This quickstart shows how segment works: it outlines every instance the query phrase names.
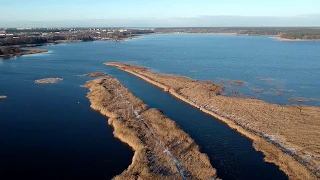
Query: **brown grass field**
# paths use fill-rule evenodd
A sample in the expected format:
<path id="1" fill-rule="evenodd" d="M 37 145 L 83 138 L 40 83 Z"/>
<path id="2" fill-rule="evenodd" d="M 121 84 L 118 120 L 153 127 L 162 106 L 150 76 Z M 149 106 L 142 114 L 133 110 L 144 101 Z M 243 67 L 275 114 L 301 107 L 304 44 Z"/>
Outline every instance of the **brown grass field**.
<path id="1" fill-rule="evenodd" d="M 255 149 L 265 154 L 265 161 L 275 163 L 283 171 L 288 175 L 289 179 L 299 179 L 303 180 L 308 179 L 320 179 L 320 107 L 296 105 L 281 106 L 276 104 L 272 104 L 259 100 L 247 98 L 231 97 L 223 96 L 223 90 L 221 86 L 208 82 L 198 81 L 185 77 L 150 72 L 147 68 L 120 63 L 106 63 L 106 65 L 115 66 L 122 70 L 132 74 L 168 92 L 177 98 L 198 108 L 202 111 L 224 122 L 232 128 L 249 138 L 253 141 L 253 145 Z"/>
<path id="2" fill-rule="evenodd" d="M 109 118 L 108 122 L 114 129 L 114 136 L 118 138 L 123 142 L 128 144 L 135 152 L 132 160 L 132 164 L 122 173 L 113 179 L 150 179 L 154 180 L 167 179 L 173 180 L 178 179 L 195 179 L 199 180 L 216 179 L 217 175 L 216 171 L 211 165 L 209 159 L 206 154 L 201 153 L 198 146 L 190 136 L 180 129 L 176 123 L 165 116 L 159 111 L 155 109 L 148 109 L 147 105 L 141 100 L 137 98 L 127 89 L 121 85 L 119 81 L 114 78 L 109 77 L 105 77 L 86 82 L 85 86 L 90 89 L 87 96 L 93 109 L 98 111 Z"/>

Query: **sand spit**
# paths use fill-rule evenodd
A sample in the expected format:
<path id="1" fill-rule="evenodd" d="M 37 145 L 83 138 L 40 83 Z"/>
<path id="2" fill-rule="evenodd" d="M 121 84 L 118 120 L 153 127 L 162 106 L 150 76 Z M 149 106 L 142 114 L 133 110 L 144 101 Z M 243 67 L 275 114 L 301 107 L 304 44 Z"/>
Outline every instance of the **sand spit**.
<path id="1" fill-rule="evenodd" d="M 56 83 L 63 80 L 63 78 L 47 78 L 43 79 L 35 80 L 35 83 L 38 84 L 49 84 Z"/>
<path id="2" fill-rule="evenodd" d="M 0 99 L 7 99 L 7 96 L 2 95 L 1 94 Z"/>
<path id="3" fill-rule="evenodd" d="M 96 72 L 92 73 L 85 74 L 82 76 L 95 77 L 106 76 L 107 74 L 103 72 Z"/>
<path id="4" fill-rule="evenodd" d="M 129 65 L 121 63 L 106 63 L 106 65 L 115 66 L 122 70 L 141 78 L 150 83 L 163 89 L 179 99 L 224 122 L 231 127 L 252 140 L 255 149 L 265 154 L 265 161 L 274 163 L 280 167 L 280 169 L 286 173 L 290 179 L 320 179 L 320 108 L 316 107 L 296 105 L 282 106 L 276 104 L 272 104 L 258 100 L 252 99 L 221 96 L 222 90 L 220 86 L 211 83 L 198 81 L 179 76 L 160 74 L 154 73 L 149 71 L 144 67 Z"/>
<path id="5" fill-rule="evenodd" d="M 183 131 L 178 127 L 176 123 L 165 116 L 159 111 L 155 109 L 148 109 L 146 104 L 141 100 L 137 98 L 127 89 L 121 85 L 119 81 L 114 78 L 109 77 L 105 77 L 86 82 L 86 86 L 90 91 L 87 96 L 91 103 L 91 108 L 101 112 L 104 115 L 109 117 L 108 124 L 114 127 L 114 135 L 123 142 L 131 146 L 135 152 L 132 160 L 132 164 L 122 173 L 113 179 L 171 179 L 200 179 L 198 180 L 216 179 L 216 171 L 211 165 L 209 159 L 205 154 L 201 153 L 197 144 Z"/>

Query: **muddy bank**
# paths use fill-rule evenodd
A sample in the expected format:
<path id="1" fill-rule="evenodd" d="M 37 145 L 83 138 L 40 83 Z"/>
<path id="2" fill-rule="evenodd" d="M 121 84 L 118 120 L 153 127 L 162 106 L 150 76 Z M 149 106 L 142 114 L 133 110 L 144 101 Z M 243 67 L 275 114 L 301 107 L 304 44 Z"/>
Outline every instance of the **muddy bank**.
<path id="1" fill-rule="evenodd" d="M 45 78 L 43 79 L 35 80 L 35 83 L 38 84 L 49 84 L 56 83 L 63 80 L 63 78 Z"/>
<path id="2" fill-rule="evenodd" d="M 114 135 L 123 142 L 131 146 L 135 152 L 132 160 L 132 164 L 122 173 L 114 178 L 116 179 L 216 179 L 217 176 L 216 171 L 211 165 L 207 155 L 201 153 L 198 146 L 191 137 L 178 127 L 176 123 L 165 116 L 159 111 L 155 109 L 148 109 L 146 104 L 141 100 L 137 98 L 124 87 L 114 78 L 106 77 L 88 81 L 85 86 L 90 90 L 87 96 L 91 103 L 91 107 L 104 115 L 109 117 L 108 124 L 114 127 Z"/>
<path id="3" fill-rule="evenodd" d="M 188 78 L 179 76 L 160 74 L 150 72 L 147 68 L 119 63 L 107 63 L 107 65 L 116 66 L 120 69 L 139 77 L 148 82 L 163 89 L 179 99 L 224 122 L 231 127 L 252 140 L 255 149 L 265 154 L 265 161 L 274 163 L 292 179 L 318 179 L 320 176 L 319 172 L 320 158 L 320 128 L 320 108 L 315 107 L 295 105 L 289 106 L 282 106 L 268 103 L 258 100 L 243 98 L 239 98 L 222 96 L 223 90 L 220 86 L 207 82 L 198 81 Z"/>

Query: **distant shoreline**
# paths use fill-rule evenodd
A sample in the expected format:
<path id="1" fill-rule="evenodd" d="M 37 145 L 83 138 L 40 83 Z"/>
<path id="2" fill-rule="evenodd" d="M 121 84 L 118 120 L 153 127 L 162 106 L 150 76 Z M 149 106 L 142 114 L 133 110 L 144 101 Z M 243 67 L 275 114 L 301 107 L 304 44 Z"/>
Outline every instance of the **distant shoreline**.
<path id="1" fill-rule="evenodd" d="M 279 36 L 275 37 L 269 37 L 275 39 L 279 41 L 295 42 L 305 42 L 310 41 L 308 42 L 315 41 L 320 41 L 320 39 L 294 39 L 282 38 Z"/>

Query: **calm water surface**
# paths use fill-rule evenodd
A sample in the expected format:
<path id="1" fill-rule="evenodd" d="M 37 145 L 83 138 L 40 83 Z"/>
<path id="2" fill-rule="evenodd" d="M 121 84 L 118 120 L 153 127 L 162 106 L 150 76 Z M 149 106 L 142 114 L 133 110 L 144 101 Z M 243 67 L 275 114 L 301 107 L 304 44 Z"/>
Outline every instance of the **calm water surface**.
<path id="1" fill-rule="evenodd" d="M 23 179 L 27 177 L 35 179 L 109 179 L 115 175 L 121 173 L 130 163 L 133 154 L 129 147 L 123 144 L 113 137 L 112 128 L 107 126 L 106 118 L 89 108 L 89 102 L 85 97 L 87 90 L 78 87 L 90 78 L 79 77 L 75 75 L 97 71 L 104 71 L 118 78 L 136 94 L 152 107 L 158 108 L 172 119 L 177 121 L 180 126 L 193 137 L 200 146 L 202 151 L 208 154 L 212 163 L 218 170 L 219 176 L 225 179 L 285 179 L 286 177 L 272 164 L 264 163 L 262 154 L 253 150 L 251 142 L 237 133 L 231 130 L 223 124 L 162 92 L 158 89 L 140 80 L 115 69 L 104 67 L 102 63 L 108 61 L 124 61 L 147 66 L 158 72 L 176 74 L 187 76 L 201 80 L 234 79 L 248 82 L 242 87 L 235 87 L 242 93 L 254 93 L 247 89 L 251 87 L 264 89 L 260 96 L 261 99 L 281 104 L 287 104 L 290 97 L 305 97 L 311 100 L 305 104 L 319 105 L 320 87 L 320 42 L 280 42 L 264 37 L 242 37 L 214 35 L 152 35 L 124 42 L 96 42 L 63 44 L 43 47 L 49 49 L 49 53 L 25 56 L 8 60 L 0 60 L 0 95 L 7 95 L 8 99 L 0 101 L 0 151 L 1 179 Z M 65 79 L 61 83 L 50 85 L 44 85 L 34 84 L 34 80 L 48 77 L 61 77 Z M 272 93 L 280 89 L 291 89 L 295 92 L 285 93 L 278 97 Z M 262 81 L 257 77 L 273 79 L 270 81 Z"/>

